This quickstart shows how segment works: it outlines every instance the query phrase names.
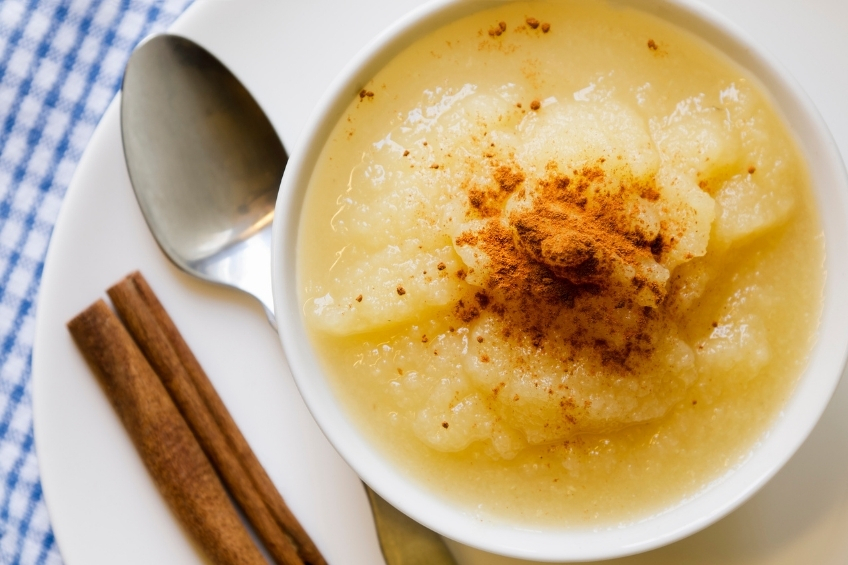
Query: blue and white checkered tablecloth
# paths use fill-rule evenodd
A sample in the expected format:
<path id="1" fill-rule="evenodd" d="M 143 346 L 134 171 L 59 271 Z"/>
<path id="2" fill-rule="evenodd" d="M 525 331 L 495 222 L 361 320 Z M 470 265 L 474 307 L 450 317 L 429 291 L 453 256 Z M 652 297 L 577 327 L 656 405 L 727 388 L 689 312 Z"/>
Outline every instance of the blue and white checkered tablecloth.
<path id="1" fill-rule="evenodd" d="M 31 389 L 31 358 L 37 297 L 47 244 L 71 176 L 94 129 L 120 85 L 122 73 L 130 52 L 143 37 L 170 24 L 192 0 L 0 0 L 0 564 L 61 564 L 42 495 L 33 437 Z"/>

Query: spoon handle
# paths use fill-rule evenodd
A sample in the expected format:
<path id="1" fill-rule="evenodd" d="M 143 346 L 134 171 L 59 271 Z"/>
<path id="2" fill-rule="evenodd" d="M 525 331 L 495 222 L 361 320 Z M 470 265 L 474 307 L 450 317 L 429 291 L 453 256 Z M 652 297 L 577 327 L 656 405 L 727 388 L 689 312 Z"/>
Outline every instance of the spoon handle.
<path id="1" fill-rule="evenodd" d="M 370 502 L 381 547 L 387 565 L 458 565 L 448 549 L 442 537 L 411 519 L 389 504 L 366 485 L 364 485 Z"/>

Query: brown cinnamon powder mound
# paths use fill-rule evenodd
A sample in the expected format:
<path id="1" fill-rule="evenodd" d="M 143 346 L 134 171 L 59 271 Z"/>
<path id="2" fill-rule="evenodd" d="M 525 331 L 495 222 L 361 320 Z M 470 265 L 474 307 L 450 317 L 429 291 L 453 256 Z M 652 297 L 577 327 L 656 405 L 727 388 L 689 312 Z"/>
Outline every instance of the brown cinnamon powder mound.
<path id="1" fill-rule="evenodd" d="M 660 198 L 654 187 L 649 191 L 642 183 L 634 182 L 617 186 L 602 186 L 607 181 L 605 171 L 598 166 L 591 166 L 575 172 L 573 179 L 557 173 L 539 182 L 528 206 L 519 207 L 509 215 L 509 223 L 515 231 L 518 246 L 537 261 L 546 265 L 559 277 L 567 279 L 576 285 L 597 285 L 603 293 L 621 284 L 622 273 L 633 272 L 630 279 L 634 293 L 648 286 L 658 302 L 664 298 L 665 287 L 659 285 L 640 274 L 646 264 L 650 264 L 663 254 L 664 246 L 661 236 L 650 237 L 639 230 L 639 224 L 633 220 L 629 203 L 636 197 L 645 194 L 653 199 Z"/>
<path id="2" fill-rule="evenodd" d="M 514 310 L 533 313 L 537 315 L 542 303 L 559 307 L 570 306 L 577 291 L 576 287 L 569 281 L 556 277 L 551 270 L 516 247 L 512 231 L 498 219 L 490 219 L 478 233 L 465 232 L 456 241 L 457 245 L 474 245 L 490 258 L 489 275 L 484 286 L 493 293 L 485 295 L 485 299 L 481 301 L 481 293 L 477 297 L 478 303 L 485 308 L 497 300 L 500 304 L 493 305 L 490 309 L 496 313 L 505 311 L 504 305 L 509 306 L 508 310 Z M 528 320 L 528 324 L 521 323 L 517 325 L 529 327 L 539 322 L 544 324 L 544 320 Z M 555 312 L 551 309 L 550 314 L 555 317 Z"/>
<path id="3" fill-rule="evenodd" d="M 631 203 L 637 198 L 655 202 L 661 196 L 650 180 L 612 177 L 601 167 L 603 159 L 596 164 L 572 171 L 570 175 L 561 174 L 553 163 L 547 167 L 548 175 L 531 187 L 524 187 L 524 174 L 506 165 L 497 166 L 495 177 L 499 186 L 504 185 L 514 192 L 508 213 L 502 207 L 487 215 L 482 228 L 464 232 L 454 240 L 458 247 L 472 246 L 487 257 L 486 278 L 482 284 L 488 292 L 474 304 L 460 300 L 453 313 L 467 324 L 486 310 L 503 319 L 505 338 L 527 340 L 536 348 L 544 348 L 550 339 L 567 340 L 573 350 L 625 368 L 634 354 L 651 356 L 654 346 L 644 331 L 655 316 L 652 308 L 644 308 L 635 301 L 636 294 L 648 286 L 660 303 L 666 288 L 639 274 L 639 263 L 657 260 L 667 248 L 661 236 L 649 239 L 632 216 Z M 613 273 L 630 272 L 621 266 L 633 267 L 635 274 L 626 286 L 613 277 Z M 475 197 L 469 194 L 469 206 L 473 209 Z"/>

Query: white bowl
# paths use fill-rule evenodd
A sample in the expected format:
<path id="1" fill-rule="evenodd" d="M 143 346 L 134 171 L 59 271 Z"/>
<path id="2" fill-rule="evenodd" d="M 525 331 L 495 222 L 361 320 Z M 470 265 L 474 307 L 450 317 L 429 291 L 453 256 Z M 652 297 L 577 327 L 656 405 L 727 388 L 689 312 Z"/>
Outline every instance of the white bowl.
<path id="1" fill-rule="evenodd" d="M 816 424 L 838 383 L 848 352 L 848 276 L 848 181 L 838 150 L 815 107 L 787 72 L 737 27 L 709 9 L 688 0 L 620 0 L 615 2 L 649 12 L 706 40 L 758 77 L 787 121 L 807 159 L 826 239 L 826 278 L 823 313 L 817 341 L 808 366 L 786 407 L 744 462 L 691 497 L 662 512 L 631 524 L 603 529 L 537 529 L 488 521 L 438 498 L 421 485 L 400 472 L 362 434 L 334 394 L 305 331 L 295 271 L 301 210 L 314 166 L 328 136 L 358 90 L 400 51 L 427 33 L 451 21 L 498 3 L 474 0 L 437 0 L 407 15 L 384 32 L 354 58 L 325 94 L 302 134 L 301 141 L 289 161 L 278 199 L 274 224 L 273 291 L 280 336 L 292 373 L 307 405 L 331 443 L 367 484 L 400 510 L 422 524 L 454 540 L 493 553 L 540 561 L 595 560 L 637 553 L 671 543 L 712 524 L 748 499 L 788 461 Z"/>

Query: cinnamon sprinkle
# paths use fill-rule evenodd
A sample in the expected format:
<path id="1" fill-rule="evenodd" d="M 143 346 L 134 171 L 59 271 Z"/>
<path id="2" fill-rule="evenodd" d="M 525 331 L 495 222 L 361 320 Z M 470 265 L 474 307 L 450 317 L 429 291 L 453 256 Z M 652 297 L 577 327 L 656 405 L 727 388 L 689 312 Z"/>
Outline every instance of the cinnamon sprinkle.
<path id="1" fill-rule="evenodd" d="M 578 285 L 605 285 L 620 264 L 626 264 L 638 271 L 639 265 L 653 256 L 663 254 L 662 238 L 647 240 L 644 234 L 634 233 L 629 208 L 625 204 L 625 187 L 616 192 L 593 194 L 592 206 L 587 209 L 587 192 L 589 188 L 605 180 L 605 171 L 599 166 L 586 166 L 573 179 L 563 175 L 555 174 L 539 182 L 530 207 L 510 214 L 509 221 L 517 234 L 517 244 L 536 260 L 546 265 L 558 276 Z M 648 190 L 641 186 L 636 188 L 640 194 L 650 193 L 652 197 L 659 198 L 655 188 Z M 634 283 L 640 290 L 646 282 L 634 279 Z M 655 289 L 660 300 L 665 289 Z"/>
<path id="2" fill-rule="evenodd" d="M 667 290 L 644 273 L 644 265 L 659 261 L 672 245 L 673 239 L 644 232 L 632 215 L 632 203 L 639 199 L 654 203 L 662 197 L 651 179 L 637 179 L 622 170 L 613 175 L 604 170 L 604 158 L 564 175 L 553 162 L 548 165 L 546 176 L 529 184 L 525 175 L 515 164 L 496 162 L 491 186 L 467 186 L 469 215 L 483 218 L 482 227 L 463 232 L 453 241 L 458 248 L 474 247 L 489 260 L 482 292 L 457 302 L 453 314 L 467 324 L 487 312 L 503 320 L 503 338 L 529 342 L 535 348 L 544 348 L 551 335 L 565 336 L 574 351 L 597 356 L 603 364 L 613 363 L 626 369 L 634 354 L 651 356 L 655 346 L 648 327 L 659 322 L 653 307 L 644 306 L 645 291 L 660 304 Z M 499 194 L 511 197 L 508 211 L 504 210 L 505 200 Z M 463 268 L 456 275 L 463 279 L 467 274 Z"/>

